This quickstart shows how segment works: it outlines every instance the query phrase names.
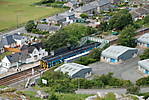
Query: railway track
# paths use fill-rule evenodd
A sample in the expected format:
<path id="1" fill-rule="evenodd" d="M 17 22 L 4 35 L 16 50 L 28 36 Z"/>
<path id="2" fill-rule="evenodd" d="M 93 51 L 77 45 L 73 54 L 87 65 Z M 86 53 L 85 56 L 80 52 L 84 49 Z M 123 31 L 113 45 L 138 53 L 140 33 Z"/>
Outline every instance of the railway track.
<path id="1" fill-rule="evenodd" d="M 5 85 L 5 86 L 9 85 L 13 83 L 15 83 L 19 81 L 27 78 L 31 76 L 32 76 L 32 68 L 25 70 L 17 73 L 15 73 L 11 75 L 6 76 L 0 79 L 0 85 Z M 43 68 L 38 67 L 40 66 L 35 66 L 34 68 L 33 66 L 34 70 L 34 75 L 35 75 L 39 74 L 42 69 Z"/>
<path id="2" fill-rule="evenodd" d="M 13 83 L 15 83 L 19 81 L 27 78 L 31 76 L 32 76 L 32 68 L 26 70 L 10 75 L 6 76 L 2 78 L 0 78 L 0 85 L 9 85 Z M 43 69 L 38 66 L 34 66 L 36 67 L 33 67 L 35 72 L 34 71 L 34 75 L 36 75 L 40 73 L 39 71 Z M 149 32 L 149 28 L 143 31 L 138 32 L 137 36 L 134 37 L 137 37 L 144 34 L 144 33 Z M 118 38 L 112 41 L 110 41 L 110 44 L 114 44 L 117 43 Z"/>

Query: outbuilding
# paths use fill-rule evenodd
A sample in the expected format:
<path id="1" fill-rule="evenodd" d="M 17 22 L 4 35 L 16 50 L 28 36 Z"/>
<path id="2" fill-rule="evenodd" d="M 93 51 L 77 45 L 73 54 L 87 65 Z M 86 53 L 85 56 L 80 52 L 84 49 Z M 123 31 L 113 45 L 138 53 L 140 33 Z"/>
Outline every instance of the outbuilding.
<path id="1" fill-rule="evenodd" d="M 72 78 L 86 78 L 90 76 L 91 76 L 92 69 L 90 67 L 75 63 L 67 63 L 65 64 L 64 64 L 61 66 L 55 69 L 54 71 L 59 71 L 65 73 L 66 73 Z"/>
<path id="2" fill-rule="evenodd" d="M 112 63 L 121 63 L 121 62 L 137 56 L 138 50 L 139 49 L 133 48 L 122 46 L 110 46 L 110 47 L 104 50 L 101 55 L 101 61 Z"/>
<path id="3" fill-rule="evenodd" d="M 137 39 L 137 45 L 144 48 L 149 48 L 149 33 L 147 33 L 143 35 Z"/>
<path id="4" fill-rule="evenodd" d="M 138 63 L 138 70 L 144 73 L 145 74 L 149 74 L 149 59 L 144 60 L 140 61 Z"/>

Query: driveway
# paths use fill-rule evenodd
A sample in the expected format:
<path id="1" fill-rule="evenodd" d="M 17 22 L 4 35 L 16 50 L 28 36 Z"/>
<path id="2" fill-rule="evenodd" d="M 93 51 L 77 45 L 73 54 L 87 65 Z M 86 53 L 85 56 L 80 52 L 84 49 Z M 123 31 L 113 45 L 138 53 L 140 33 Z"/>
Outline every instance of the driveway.
<path id="1" fill-rule="evenodd" d="M 139 73 L 138 72 L 137 70 L 139 58 L 137 57 L 132 59 L 131 59 L 124 62 L 120 64 L 110 64 L 103 62 L 99 62 L 92 64 L 88 65 L 92 68 L 93 72 L 93 74 L 102 75 L 102 74 L 106 74 L 110 72 L 113 72 L 114 73 L 114 77 L 120 78 L 126 80 L 132 80 L 130 81 L 134 82 L 140 78 L 144 76 Z"/>

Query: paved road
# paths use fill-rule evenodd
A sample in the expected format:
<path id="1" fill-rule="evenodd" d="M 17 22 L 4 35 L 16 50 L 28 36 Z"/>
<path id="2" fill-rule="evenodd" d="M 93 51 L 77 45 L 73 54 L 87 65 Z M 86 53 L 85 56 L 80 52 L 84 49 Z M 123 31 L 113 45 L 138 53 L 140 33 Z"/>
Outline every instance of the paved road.
<path id="1" fill-rule="evenodd" d="M 127 80 L 132 80 L 130 81 L 134 82 L 140 78 L 144 76 L 143 75 L 139 73 L 138 72 L 137 70 L 139 58 L 138 57 L 128 60 L 125 62 L 121 64 L 110 64 L 102 62 L 99 62 L 89 65 L 92 69 L 94 74 L 100 75 L 110 73 L 108 72 L 112 72 L 114 73 L 114 77 L 115 77 Z"/>
<path id="2" fill-rule="evenodd" d="M 101 93 L 109 92 L 113 92 L 119 94 L 125 94 L 126 93 L 126 89 L 122 88 L 118 88 L 114 89 L 115 88 L 111 89 L 80 89 L 75 92 L 78 94 L 96 94 L 98 92 L 103 92 Z M 141 88 L 141 92 L 140 90 L 141 93 L 149 92 L 149 87 L 145 88 Z"/>
<path id="3" fill-rule="evenodd" d="M 26 32 L 25 27 L 21 27 L 19 28 L 14 30 L 8 31 L 10 32 L 2 33 L 0 36 L 1 36 L 5 34 L 9 34 L 9 35 L 20 32 L 21 33 L 27 33 L 27 30 Z"/>

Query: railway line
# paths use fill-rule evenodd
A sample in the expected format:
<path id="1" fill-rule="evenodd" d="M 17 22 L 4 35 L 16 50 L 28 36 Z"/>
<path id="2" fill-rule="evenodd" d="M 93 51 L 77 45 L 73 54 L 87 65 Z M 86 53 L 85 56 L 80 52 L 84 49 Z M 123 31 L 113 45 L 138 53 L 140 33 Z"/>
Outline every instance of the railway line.
<path id="1" fill-rule="evenodd" d="M 32 76 L 32 68 L 28 69 L 27 70 L 21 71 L 17 73 L 15 73 L 11 75 L 6 76 L 2 78 L 0 78 L 0 85 L 5 85 L 5 86 L 9 85 L 13 83 L 15 83 L 19 81 Z M 34 75 L 36 75 L 40 73 L 40 72 L 44 69 L 40 68 L 40 66 L 37 66 L 33 67 L 34 71 Z"/>
<path id="2" fill-rule="evenodd" d="M 9 75 L 2 78 L 0 78 L 0 85 L 9 85 L 13 83 L 15 83 L 19 81 L 32 76 L 32 68 L 22 71 Z M 39 66 L 35 66 L 34 68 L 33 66 L 34 71 L 34 75 L 36 75 L 40 73 L 40 72 L 44 70 Z M 47 57 L 47 58 L 43 60 L 47 60 L 48 63 L 46 63 L 46 66 L 48 66 L 48 64 L 52 64 L 50 62 L 54 61 L 56 59 L 58 59 L 52 56 L 49 56 L 51 57 Z M 148 28 L 141 30 L 136 33 L 138 33 L 137 36 L 134 37 L 137 37 L 144 34 L 145 33 L 149 32 L 149 28 Z M 110 44 L 115 44 L 117 42 L 118 38 L 114 39 L 116 40 L 110 41 Z M 60 60 L 56 61 L 57 62 L 59 62 L 63 60 L 64 59 L 61 59 L 62 57 L 61 55 L 60 59 Z M 68 53 L 64 54 L 66 56 L 69 54 L 66 54 Z M 69 55 L 73 53 L 75 52 L 70 53 Z M 83 50 L 82 48 L 81 52 L 82 54 L 82 50 Z M 87 49 L 86 47 L 84 50 Z M 55 63 L 56 62 L 52 62 L 54 63 L 52 65 Z M 75 51 L 74 49 L 73 51 Z M 58 55 L 57 57 L 59 57 Z"/>

